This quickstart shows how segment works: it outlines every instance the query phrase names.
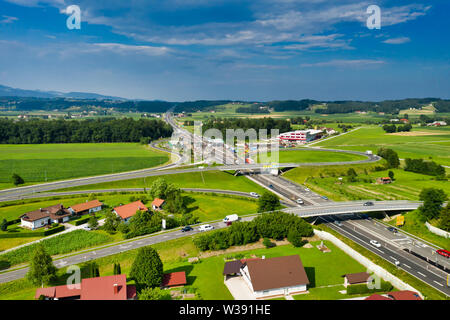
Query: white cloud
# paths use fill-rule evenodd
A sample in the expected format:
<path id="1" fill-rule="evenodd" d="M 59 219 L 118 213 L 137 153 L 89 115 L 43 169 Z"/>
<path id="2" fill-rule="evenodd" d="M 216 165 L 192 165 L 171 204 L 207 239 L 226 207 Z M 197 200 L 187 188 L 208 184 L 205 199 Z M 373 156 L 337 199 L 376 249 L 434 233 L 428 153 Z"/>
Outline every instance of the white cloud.
<path id="1" fill-rule="evenodd" d="M 385 61 L 379 60 L 363 59 L 349 60 L 341 59 L 343 60 L 337 59 L 333 60 L 327 61 L 324 62 L 312 63 L 306 63 L 301 65 L 301 67 L 363 67 L 375 65 L 381 65 L 386 63 Z"/>
<path id="2" fill-rule="evenodd" d="M 7 16 L 8 15 L 3 15 L 1 20 L 0 21 L 1 24 L 9 24 L 19 20 L 17 17 Z"/>
<path id="3" fill-rule="evenodd" d="M 142 46 L 134 45 L 126 45 L 118 43 L 95 43 L 92 45 L 95 52 L 97 50 L 106 50 L 117 53 L 124 54 L 132 53 L 143 54 L 153 56 L 158 56 L 167 54 L 167 53 L 172 50 L 166 47 L 161 47 L 141 45 Z"/>
<path id="4" fill-rule="evenodd" d="M 383 42 L 383 43 L 390 44 L 402 44 L 407 43 L 411 41 L 409 37 L 397 37 L 399 38 L 394 38 L 388 39 L 384 41 Z"/>

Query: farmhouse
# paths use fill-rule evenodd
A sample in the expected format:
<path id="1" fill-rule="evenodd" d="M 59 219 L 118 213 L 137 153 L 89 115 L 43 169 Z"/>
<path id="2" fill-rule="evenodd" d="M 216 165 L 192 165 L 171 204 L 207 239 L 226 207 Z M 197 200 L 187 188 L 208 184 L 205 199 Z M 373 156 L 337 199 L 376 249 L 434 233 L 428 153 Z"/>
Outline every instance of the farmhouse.
<path id="1" fill-rule="evenodd" d="M 49 207 L 40 209 L 23 214 L 20 218 L 21 220 L 21 227 L 27 228 L 32 230 L 49 225 L 53 223 L 60 223 L 67 222 L 72 213 L 61 204 L 60 204 Z"/>
<path id="2" fill-rule="evenodd" d="M 232 275 L 240 276 L 244 281 L 252 293 L 257 299 L 301 293 L 307 292 L 307 287 L 309 281 L 299 255 L 293 255 L 291 256 L 277 257 L 265 259 L 251 259 L 243 261 L 234 261 L 226 263 L 223 273 L 226 277 Z"/>
<path id="3" fill-rule="evenodd" d="M 380 177 L 376 179 L 376 183 L 379 184 L 388 184 L 392 183 L 392 179 L 389 177 Z"/>
<path id="4" fill-rule="evenodd" d="M 87 201 L 84 203 L 74 205 L 70 207 L 69 208 L 69 212 L 70 210 L 73 214 L 80 215 L 89 214 L 97 212 L 101 210 L 102 209 L 103 203 L 97 200 L 92 200 L 94 201 Z"/>
<path id="5" fill-rule="evenodd" d="M 448 124 L 444 121 L 435 121 L 432 123 L 427 124 L 427 126 L 445 126 Z"/>
<path id="6" fill-rule="evenodd" d="M 63 285 L 54 287 L 42 288 L 38 288 L 35 295 L 35 299 L 39 299 L 42 295 L 47 300 L 136 300 L 136 287 L 133 285 L 127 285 L 127 280 L 126 275 L 115 275 L 110 276 L 82 279 L 81 284 L 77 285 Z"/>
<path id="7" fill-rule="evenodd" d="M 113 208 L 113 212 L 120 217 L 123 221 L 128 222 L 131 217 L 135 215 L 137 211 L 148 211 L 148 209 L 141 201 L 137 201 L 128 204 Z"/>
<path id="8" fill-rule="evenodd" d="M 165 200 L 157 198 L 155 198 L 152 203 L 151 206 L 152 204 L 152 209 L 155 210 L 162 210 L 164 205 L 165 205 Z"/>
<path id="9" fill-rule="evenodd" d="M 344 277 L 344 286 L 347 287 L 348 285 L 361 284 L 367 283 L 370 279 L 371 275 L 366 272 L 362 272 L 360 273 L 346 274 Z"/>

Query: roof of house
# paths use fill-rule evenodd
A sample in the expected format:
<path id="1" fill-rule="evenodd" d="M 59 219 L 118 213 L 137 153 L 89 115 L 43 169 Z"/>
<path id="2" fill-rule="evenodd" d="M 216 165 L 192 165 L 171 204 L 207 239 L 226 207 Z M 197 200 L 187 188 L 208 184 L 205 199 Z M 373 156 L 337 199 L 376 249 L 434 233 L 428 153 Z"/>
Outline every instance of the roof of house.
<path id="1" fill-rule="evenodd" d="M 128 204 L 117 207 L 114 208 L 114 210 L 122 219 L 126 219 L 135 215 L 137 211 L 148 211 L 148 209 L 141 201 L 137 201 Z"/>
<path id="2" fill-rule="evenodd" d="M 228 275 L 240 273 L 240 269 L 243 264 L 240 260 L 233 260 L 235 261 L 230 261 L 226 262 L 224 267 L 223 274 L 224 275 Z"/>
<path id="3" fill-rule="evenodd" d="M 184 271 L 180 271 L 182 272 L 175 272 L 167 274 L 164 274 L 162 284 L 163 287 L 179 286 L 186 285 L 187 283 L 186 279 L 186 275 Z"/>
<path id="4" fill-rule="evenodd" d="M 349 284 L 354 284 L 363 283 L 367 282 L 370 276 L 371 275 L 366 272 L 362 272 L 360 273 L 346 274 L 345 277 L 346 277 Z"/>
<path id="5" fill-rule="evenodd" d="M 136 296 L 136 287 L 133 285 L 127 285 L 126 275 L 117 275 L 93 278 L 83 279 L 79 287 L 78 288 L 67 285 L 45 288 L 37 288 L 35 296 L 36 299 L 43 295 L 49 298 L 57 299 L 66 298 L 79 298 L 82 300 L 125 300 L 137 297 Z M 115 291 L 114 286 L 117 285 L 117 294 Z"/>
<path id="6" fill-rule="evenodd" d="M 400 291 L 390 292 L 386 294 L 390 297 L 392 297 L 393 300 L 422 300 L 418 293 L 412 291 L 406 290 L 402 291 Z"/>
<path id="7" fill-rule="evenodd" d="M 36 290 L 35 299 L 37 299 L 42 295 L 49 298 L 57 299 L 73 297 L 77 297 L 81 295 L 81 288 L 74 285 L 62 285 L 60 286 L 44 288 L 39 288 Z"/>
<path id="8" fill-rule="evenodd" d="M 364 299 L 366 300 L 392 300 L 391 298 L 383 296 L 384 295 L 374 294 L 366 298 Z"/>
<path id="9" fill-rule="evenodd" d="M 128 296 L 127 281 L 125 273 L 120 275 L 116 275 L 100 277 L 92 278 L 82 279 L 81 286 L 81 300 L 127 300 Z M 115 291 L 115 286 L 117 286 L 117 294 Z"/>
<path id="10" fill-rule="evenodd" d="M 32 222 L 41 219 L 49 217 L 55 220 L 59 218 L 63 218 L 63 217 L 71 215 L 71 214 L 67 209 L 66 210 L 62 204 L 59 204 L 45 208 L 41 208 L 24 214 L 20 217 L 23 220 Z M 59 213 L 62 212 L 62 214 L 56 214 Z"/>
<path id="11" fill-rule="evenodd" d="M 91 201 L 79 204 L 74 205 L 70 207 L 72 210 L 78 213 L 78 212 L 82 212 L 87 210 L 95 208 L 100 207 L 104 204 L 103 203 L 97 200 L 92 200 L 94 201 Z"/>
<path id="12" fill-rule="evenodd" d="M 290 255 L 292 256 L 274 257 L 275 258 L 248 260 L 244 263 L 248 268 L 252 284 L 254 291 L 258 291 L 309 284 L 309 281 L 299 255 Z"/>
<path id="13" fill-rule="evenodd" d="M 164 204 L 165 200 L 157 198 L 155 198 L 152 203 L 152 206 L 160 207 Z"/>

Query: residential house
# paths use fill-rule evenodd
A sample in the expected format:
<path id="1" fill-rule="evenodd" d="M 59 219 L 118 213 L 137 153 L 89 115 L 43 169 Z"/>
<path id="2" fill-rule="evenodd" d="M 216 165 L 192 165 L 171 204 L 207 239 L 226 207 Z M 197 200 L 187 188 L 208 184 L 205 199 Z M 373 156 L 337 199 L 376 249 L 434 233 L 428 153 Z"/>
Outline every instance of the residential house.
<path id="1" fill-rule="evenodd" d="M 21 227 L 27 228 L 32 230 L 43 227 L 47 225 L 51 225 L 53 223 L 63 223 L 68 221 L 72 213 L 61 204 L 56 205 L 45 208 L 41 208 L 37 210 L 26 213 L 20 216 L 21 222 Z"/>
<path id="2" fill-rule="evenodd" d="M 92 200 L 94 201 L 87 201 L 84 203 L 74 205 L 68 208 L 74 214 L 78 215 L 82 215 L 94 213 L 99 211 L 102 209 L 103 203 L 97 200 Z"/>
<path id="3" fill-rule="evenodd" d="M 123 221 L 128 222 L 131 217 L 135 215 L 137 211 L 148 211 L 148 209 L 141 201 L 137 201 L 128 204 L 116 207 L 113 210 L 114 213 L 120 217 Z"/>
<path id="4" fill-rule="evenodd" d="M 224 275 L 228 276 L 232 275 L 241 276 L 244 281 L 257 299 L 302 293 L 307 292 L 307 287 L 309 281 L 299 255 L 293 255 L 291 256 L 277 257 L 265 259 L 251 259 L 243 261 L 227 263 L 224 269 Z"/>
<path id="5" fill-rule="evenodd" d="M 412 291 L 406 290 L 402 291 L 400 291 L 390 292 L 386 294 L 374 294 L 366 298 L 365 300 L 395 300 L 399 301 L 404 300 L 422 300 L 422 299 L 418 293 Z"/>
<path id="6" fill-rule="evenodd" d="M 448 124 L 444 121 L 435 121 L 432 123 L 427 124 L 427 126 L 445 126 Z"/>
<path id="7" fill-rule="evenodd" d="M 157 198 L 155 198 L 151 204 L 153 210 L 162 210 L 164 205 L 165 205 L 165 200 Z"/>
<path id="8" fill-rule="evenodd" d="M 35 295 L 35 299 L 39 299 L 41 296 L 45 296 L 45 300 L 135 300 L 137 296 L 136 291 L 136 287 L 133 285 L 127 285 L 127 280 L 126 275 L 122 274 L 120 275 L 116 275 L 101 277 L 82 279 L 81 284 L 75 285 L 64 285 L 55 287 L 43 288 L 38 288 Z"/>

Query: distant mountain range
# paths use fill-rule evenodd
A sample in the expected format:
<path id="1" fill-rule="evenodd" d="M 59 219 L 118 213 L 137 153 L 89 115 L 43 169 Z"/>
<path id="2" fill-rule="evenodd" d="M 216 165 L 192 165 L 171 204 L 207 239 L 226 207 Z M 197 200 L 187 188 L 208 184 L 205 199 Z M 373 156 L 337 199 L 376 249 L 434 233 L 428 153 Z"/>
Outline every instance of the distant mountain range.
<path id="1" fill-rule="evenodd" d="M 66 93 L 54 91 L 28 90 L 27 90 L 0 85 L 0 96 L 17 97 L 23 97 L 46 98 L 62 98 L 85 99 L 108 100 L 121 100 L 126 101 L 127 99 L 119 97 L 110 96 L 106 96 L 99 94 L 94 93 L 76 92 L 72 92 Z"/>

